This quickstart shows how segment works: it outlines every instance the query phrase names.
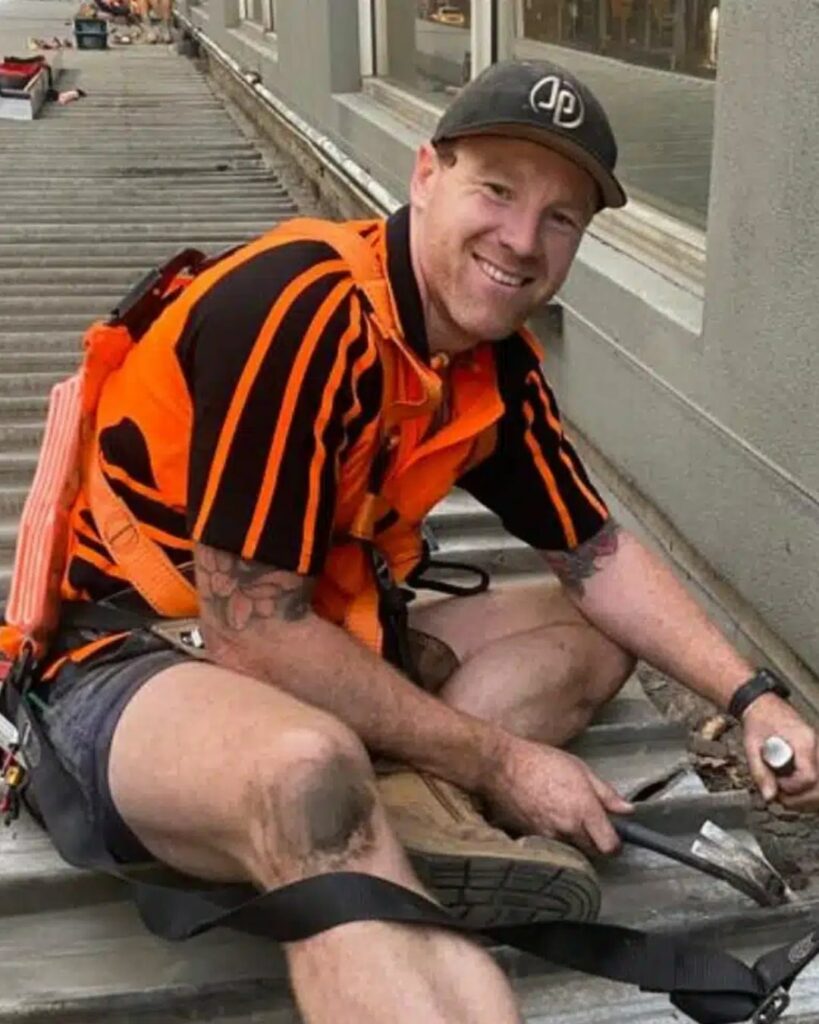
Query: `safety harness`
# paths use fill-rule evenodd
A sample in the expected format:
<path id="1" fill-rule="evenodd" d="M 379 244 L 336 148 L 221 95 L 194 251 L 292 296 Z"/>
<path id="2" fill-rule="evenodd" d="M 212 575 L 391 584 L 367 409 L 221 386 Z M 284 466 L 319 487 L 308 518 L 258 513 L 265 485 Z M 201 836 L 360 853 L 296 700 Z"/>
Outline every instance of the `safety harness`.
<path id="1" fill-rule="evenodd" d="M 177 876 L 161 883 L 138 878 L 112 857 L 90 819 L 82 792 L 56 756 L 40 720 L 36 688 L 41 676 L 39 664 L 59 623 L 93 627 L 113 635 L 147 627 L 145 613 L 90 603 L 67 608 L 59 599 L 59 580 L 64 567 L 59 548 L 77 479 L 67 470 L 78 463 L 82 437 L 106 373 L 99 366 L 115 368 L 168 303 L 209 264 L 201 253 L 188 250 L 149 274 L 120 304 L 106 323 L 95 325 L 86 337 L 97 379 L 81 374 L 54 389 L 43 449 L 59 456 L 41 460 L 31 493 L 37 497 L 19 543 L 3 645 L 14 661 L 0 693 L 0 747 L 8 817 L 15 813 L 22 793 L 49 833 L 59 854 L 73 866 L 101 871 L 127 881 L 146 927 L 164 939 L 183 940 L 220 925 L 281 942 L 300 941 L 337 926 L 358 921 L 385 921 L 471 933 L 479 929 L 454 917 L 436 904 L 400 886 L 366 874 L 342 872 L 321 875 L 261 894 L 247 886 L 203 887 L 193 879 Z M 481 931 L 488 939 L 565 967 L 638 986 L 644 991 L 667 993 L 675 1007 L 702 1024 L 729 1024 L 750 1019 L 757 1024 L 772 1024 L 786 1011 L 791 983 L 819 951 L 819 924 L 799 940 L 763 955 L 750 967 L 723 951 L 694 945 L 676 938 L 612 925 L 563 921 L 495 927 Z M 176 618 L 197 612 L 193 586 L 148 538 L 93 464 L 81 468 L 90 477 L 102 535 L 142 597 L 158 614 Z M 397 585 L 377 546 L 373 518 L 390 451 L 385 441 L 370 473 L 367 509 L 356 519 L 353 531 L 367 555 L 398 662 L 415 677 L 406 631 L 407 588 Z M 430 551 L 403 583 L 429 585 L 446 593 L 465 592 L 454 584 L 426 580 Z M 482 573 L 472 592 L 485 588 L 489 580 Z M 62 443 L 48 445 L 57 429 Z M 41 543 L 46 528 L 51 541 Z"/>

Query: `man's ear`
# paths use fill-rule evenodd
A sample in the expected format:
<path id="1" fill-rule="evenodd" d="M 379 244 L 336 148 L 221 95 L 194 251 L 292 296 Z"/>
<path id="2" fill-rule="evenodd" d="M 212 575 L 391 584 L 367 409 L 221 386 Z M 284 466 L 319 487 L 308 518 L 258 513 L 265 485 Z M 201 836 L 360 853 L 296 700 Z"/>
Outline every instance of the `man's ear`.
<path id="1" fill-rule="evenodd" d="M 410 199 L 413 206 L 418 209 L 422 209 L 426 206 L 433 181 L 440 169 L 438 157 L 434 147 L 429 143 L 423 143 L 417 152 L 414 166 L 410 182 Z"/>

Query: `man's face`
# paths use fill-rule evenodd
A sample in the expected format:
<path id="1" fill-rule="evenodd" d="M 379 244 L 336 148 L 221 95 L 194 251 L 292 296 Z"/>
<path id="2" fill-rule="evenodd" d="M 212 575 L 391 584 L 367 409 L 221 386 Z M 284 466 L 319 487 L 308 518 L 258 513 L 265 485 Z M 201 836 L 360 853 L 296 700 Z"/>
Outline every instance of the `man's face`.
<path id="1" fill-rule="evenodd" d="M 491 136 L 460 139 L 449 154 L 438 155 L 430 145 L 420 149 L 410 189 L 413 213 L 413 259 L 432 333 L 444 332 L 459 350 L 486 340 L 499 340 L 516 331 L 536 308 L 551 298 L 564 281 L 584 231 L 596 209 L 598 200 L 597 185 L 588 173 L 558 153 L 530 141 Z"/>

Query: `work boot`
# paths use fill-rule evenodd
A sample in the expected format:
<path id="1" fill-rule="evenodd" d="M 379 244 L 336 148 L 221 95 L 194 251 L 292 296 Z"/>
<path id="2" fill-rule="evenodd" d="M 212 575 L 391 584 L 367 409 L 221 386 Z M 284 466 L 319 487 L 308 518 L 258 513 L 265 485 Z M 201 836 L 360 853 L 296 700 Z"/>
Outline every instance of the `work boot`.
<path id="1" fill-rule="evenodd" d="M 582 853 L 567 844 L 543 837 L 526 837 L 515 840 L 487 823 L 468 794 L 447 781 L 400 766 L 377 764 L 378 788 L 390 822 L 425 887 L 455 915 L 480 927 L 567 919 L 592 920 L 597 916 L 601 894 L 593 867 Z"/>

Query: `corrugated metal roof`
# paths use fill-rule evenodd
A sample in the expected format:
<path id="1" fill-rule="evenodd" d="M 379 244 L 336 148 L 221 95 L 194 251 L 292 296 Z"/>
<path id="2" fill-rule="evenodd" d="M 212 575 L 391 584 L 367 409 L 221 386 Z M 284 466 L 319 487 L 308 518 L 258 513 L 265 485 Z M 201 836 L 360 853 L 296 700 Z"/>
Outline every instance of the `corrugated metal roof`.
<path id="1" fill-rule="evenodd" d="M 0 556 L 7 574 L 19 509 L 31 474 L 48 385 L 76 363 L 79 331 L 104 311 L 152 261 L 186 244 L 215 250 L 252 235 L 298 210 L 293 198 L 194 67 L 166 48 L 136 47 L 112 53 L 69 53 L 65 65 L 78 72 L 89 97 L 66 108 L 49 107 L 41 120 L 29 125 L 0 122 L 0 510 Z M 0 1021 L 165 1021 L 191 1019 L 244 1023 L 296 1020 L 287 992 L 282 958 L 266 944 L 223 930 L 182 945 L 167 946 L 144 932 L 118 883 L 64 866 L 35 825 L 23 820 L 0 833 Z M 808 901 L 776 912 L 761 911 L 731 889 L 648 853 L 627 849 L 620 858 L 601 865 L 604 919 L 693 934 L 716 935 L 734 948 L 767 946 L 799 932 Z M 575 748 L 601 774 L 627 793 L 666 776 L 675 780 L 654 801 L 646 819 L 675 834 L 691 837 L 705 817 L 741 833 L 746 805 L 744 794 L 708 794 L 689 766 L 680 729 L 663 721 L 634 680 Z M 530 1022 L 669 1021 L 682 1019 L 664 999 L 547 966 L 501 950 Z M 435 512 L 433 523 L 445 553 L 475 559 L 503 572 L 534 572 L 538 563 L 465 495 L 456 495 Z M 66 35 L 63 21 L 75 5 L 57 0 L 0 0 L 0 17 L 23 44 L 26 35 Z M 819 969 L 799 981 L 794 1004 L 803 1021 L 819 1009 Z"/>

